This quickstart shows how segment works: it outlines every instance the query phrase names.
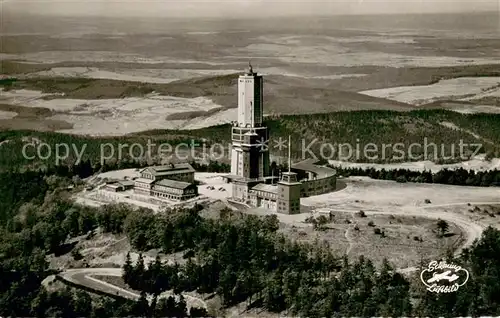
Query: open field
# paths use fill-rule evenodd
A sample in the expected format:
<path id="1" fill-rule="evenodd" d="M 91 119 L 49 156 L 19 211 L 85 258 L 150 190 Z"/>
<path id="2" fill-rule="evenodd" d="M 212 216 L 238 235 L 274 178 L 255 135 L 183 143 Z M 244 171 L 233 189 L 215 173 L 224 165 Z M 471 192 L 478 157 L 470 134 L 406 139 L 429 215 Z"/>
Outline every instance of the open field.
<path id="1" fill-rule="evenodd" d="M 34 119 L 64 123 L 63 127 L 54 124 L 52 130 L 75 134 L 104 135 L 117 136 L 154 129 L 195 129 L 228 123 L 237 119 L 236 74 L 220 76 L 176 81 L 166 84 L 153 84 L 97 79 L 79 79 L 51 78 L 19 80 L 0 95 L 2 110 L 14 111 L 19 115 L 13 119 L 28 126 Z M 463 113 L 485 112 L 490 113 L 500 113 L 495 95 L 499 87 L 500 77 L 466 77 L 447 80 L 424 86 L 408 86 L 357 92 L 339 89 L 329 80 L 307 80 L 291 79 L 281 76 L 266 77 L 265 115 L 304 114 L 360 110 L 386 110 L 406 112 L 419 107 L 426 109 L 433 108 L 444 108 Z M 30 108 L 40 110 L 35 114 Z M 29 113 L 33 114 L 28 118 L 24 115 Z M 4 120 L 3 126 L 9 124 Z"/>
<path id="2" fill-rule="evenodd" d="M 75 125 L 72 130 L 63 130 L 68 133 L 119 135 L 151 129 L 190 129 L 231 122 L 236 119 L 237 93 L 236 82 L 237 74 L 215 77 L 208 77 L 172 82 L 168 84 L 147 84 L 110 80 L 52 78 L 20 80 L 14 83 L 8 91 L 2 93 L 0 102 L 21 107 L 39 107 L 53 110 L 55 114 L 50 119 L 62 120 Z M 386 109 L 402 111 L 411 110 L 411 106 L 404 104 L 346 91 L 340 91 L 324 87 L 323 79 L 307 83 L 299 80 L 290 81 L 279 77 L 268 77 L 266 81 L 265 114 L 287 114 L 320 113 L 344 110 Z"/>
<path id="3" fill-rule="evenodd" d="M 430 171 L 434 173 L 444 169 L 449 169 L 449 170 L 462 168 L 467 170 L 480 171 L 485 171 L 497 169 L 500 169 L 500 159 L 494 158 L 487 161 L 484 155 L 477 155 L 474 159 L 451 164 L 437 164 L 431 161 L 420 161 L 389 164 L 363 163 L 357 163 L 333 160 L 329 161 L 330 165 L 346 168 L 361 168 L 363 169 L 370 168 L 390 170 L 405 169 L 413 171 Z"/>
<path id="4" fill-rule="evenodd" d="M 415 106 L 452 109 L 463 112 L 498 112 L 497 93 L 493 86 L 500 73 L 500 48 L 493 23 L 495 15 L 481 14 L 463 17 L 448 16 L 443 20 L 422 16 L 386 21 L 377 17 L 362 17 L 352 20 L 341 17 L 335 19 L 315 18 L 295 21 L 285 18 L 270 21 L 238 20 L 162 21 L 153 19 L 141 22 L 132 29 L 126 19 L 101 21 L 98 26 L 90 28 L 84 20 L 76 19 L 58 21 L 62 27 L 54 29 L 52 22 L 42 17 L 33 17 L 38 27 L 34 30 L 20 23 L 22 18 L 6 15 L 9 25 L 0 36 L 3 45 L 0 54 L 1 74 L 19 78 L 9 86 L 10 92 L 2 92 L 2 103 L 17 106 L 18 114 L 30 112 L 26 108 L 38 107 L 51 110 L 50 116 L 4 118 L 0 115 L 0 129 L 21 128 L 79 134 L 106 135 L 120 135 L 152 129 L 193 129 L 228 123 L 236 118 L 236 73 L 241 73 L 250 60 L 257 71 L 265 75 L 265 113 L 269 115 L 322 113 L 357 110 L 413 110 Z M 456 18 L 469 22 L 457 30 Z M 26 99 L 27 90 L 34 92 L 31 99 Z"/>
<path id="5" fill-rule="evenodd" d="M 489 96 L 495 96 L 500 93 L 500 77 L 462 77 L 460 78 L 443 80 L 431 85 L 423 86 L 406 86 L 384 89 L 364 91 L 360 93 L 381 98 L 385 98 L 418 106 L 421 105 L 434 102 L 443 99 L 453 100 L 454 99 L 464 100 L 477 99 Z"/>
<path id="6" fill-rule="evenodd" d="M 0 120 L 12 119 L 18 115 L 16 112 L 6 111 L 0 111 Z"/>
<path id="7" fill-rule="evenodd" d="M 260 69 L 272 63 L 290 68 L 289 64 L 303 63 L 303 66 L 290 66 L 305 70 L 319 68 L 314 64 L 344 66 L 348 65 L 417 66 L 466 65 L 497 61 L 496 16 L 492 13 L 461 16 L 448 15 L 437 20 L 432 16 L 399 16 L 388 19 L 382 16 L 340 17 L 333 19 L 325 17 L 264 19 L 255 17 L 251 19 L 192 20 L 188 19 L 144 19 L 137 23 L 131 23 L 125 19 L 107 19 L 92 27 L 83 19 L 60 19 L 56 29 L 52 21 L 42 17 L 31 17 L 37 26 L 36 30 L 22 23 L 16 15 L 4 15 L 8 25 L 2 33 L 4 59 L 11 58 L 38 62 L 91 61 L 162 63 L 224 65 L 245 61 L 250 57 L 261 62 Z M 458 27 L 457 19 L 462 22 Z"/>
<path id="8" fill-rule="evenodd" d="M 312 212 L 295 215 L 277 215 L 280 221 L 286 225 L 286 232 L 298 239 L 327 244 L 334 250 L 341 253 L 347 252 L 352 259 L 364 254 L 378 264 L 384 258 L 388 258 L 399 268 L 404 271 L 413 269 L 422 258 L 434 258 L 444 254 L 447 249 L 453 249 L 458 254 L 463 247 L 469 247 L 474 240 L 480 238 L 483 229 L 489 225 L 498 226 L 490 221 L 480 220 L 463 213 L 470 206 L 491 203 L 499 203 L 497 188 L 481 188 L 416 184 L 402 184 L 394 182 L 373 180 L 368 178 L 352 177 L 344 180 L 348 185 L 343 191 L 300 199 L 301 203 Z M 326 224 L 324 231 L 313 231 L 312 225 L 306 223 L 306 219 L 312 216 L 324 215 L 328 218 L 331 212 L 334 217 L 332 222 Z M 438 219 L 444 220 L 453 225 L 452 235 L 446 239 L 437 238 L 435 225 Z M 386 238 L 374 233 L 374 227 L 380 228 L 387 234 Z M 363 210 L 367 218 L 361 218 L 356 214 Z M 257 214 L 265 214 L 265 210 L 259 209 Z M 369 221 L 373 222 L 375 226 L 368 226 Z M 359 231 L 353 228 L 357 225 Z M 424 203 L 427 199 L 431 203 Z M 418 241 L 415 236 L 422 239 Z"/>
<path id="9" fill-rule="evenodd" d="M 205 112 L 221 107 L 205 97 L 187 98 L 152 95 L 143 97 L 134 97 L 119 99 L 52 99 L 48 100 L 43 98 L 51 95 L 43 94 L 37 95 L 36 91 L 21 90 L 16 92 L 4 92 L 0 98 L 0 102 L 17 107 L 20 111 L 27 112 L 27 107 L 39 109 L 50 110 L 50 116 L 40 115 L 36 118 L 52 121 L 64 122 L 71 126 L 68 130 L 65 126 L 61 131 L 74 134 L 122 135 L 132 132 L 142 131 L 152 129 L 162 129 L 169 125 L 174 129 L 186 122 L 186 120 L 166 120 L 169 115 L 178 113 L 200 111 Z M 24 119 L 19 115 L 19 120 Z"/>
<path id="10" fill-rule="evenodd" d="M 293 239 L 303 242 L 322 244 L 326 244 L 339 255 L 346 254 L 354 261 L 361 255 L 367 256 L 379 265 L 384 257 L 398 268 L 404 268 L 414 266 L 420 258 L 433 259 L 438 258 L 445 253 L 448 249 L 453 250 L 459 247 L 462 243 L 462 230 L 457 226 L 451 224 L 447 237 L 441 238 L 438 233 L 435 220 L 418 217 L 399 215 L 370 215 L 366 217 L 360 217 L 350 213 L 333 211 L 333 220 L 325 225 L 321 230 L 314 230 L 312 226 L 306 227 L 286 227 L 281 230 Z M 377 229 L 381 231 L 384 235 L 374 233 Z"/>
<path id="11" fill-rule="evenodd" d="M 185 79 L 197 77 L 223 75 L 236 73 L 240 70 L 208 70 L 170 69 L 165 70 L 163 69 L 127 69 L 119 70 L 114 72 L 110 71 L 101 70 L 95 67 L 55 67 L 47 71 L 42 71 L 29 74 L 29 77 L 38 78 L 55 77 L 76 78 L 106 79 L 133 82 L 138 82 L 163 84 Z"/>

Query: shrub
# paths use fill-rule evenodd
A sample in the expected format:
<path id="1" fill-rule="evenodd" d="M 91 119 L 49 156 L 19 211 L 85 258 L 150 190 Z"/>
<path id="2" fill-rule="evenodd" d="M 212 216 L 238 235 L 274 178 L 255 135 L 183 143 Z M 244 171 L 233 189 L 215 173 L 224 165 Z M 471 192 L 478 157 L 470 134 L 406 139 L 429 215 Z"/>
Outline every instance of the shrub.
<path id="1" fill-rule="evenodd" d="M 329 217 L 328 219 L 325 215 L 321 215 L 316 219 L 317 223 L 317 224 L 322 225 L 327 224 L 329 221 Z"/>
<path id="2" fill-rule="evenodd" d="M 360 211 L 356 213 L 356 216 L 364 218 L 365 216 L 366 218 L 366 215 L 364 211 L 362 210 L 360 210 Z"/>
<path id="3" fill-rule="evenodd" d="M 189 250 L 183 255 L 183 259 L 187 259 L 190 258 L 195 257 L 195 252 L 191 249 Z"/>
<path id="4" fill-rule="evenodd" d="M 400 176 L 396 178 L 396 182 L 401 183 L 406 183 L 407 181 L 406 177 L 404 176 Z"/>
<path id="5" fill-rule="evenodd" d="M 382 233 L 380 229 L 379 228 L 375 228 L 374 229 L 373 228 L 374 234 L 380 235 Z"/>
<path id="6" fill-rule="evenodd" d="M 368 224 L 368 226 L 372 227 L 376 226 L 375 225 L 373 221 L 369 221 Z"/>
<path id="7" fill-rule="evenodd" d="M 77 261 L 83 259 L 83 256 L 81 254 L 79 249 L 76 248 L 71 251 L 71 254 L 75 261 Z"/>

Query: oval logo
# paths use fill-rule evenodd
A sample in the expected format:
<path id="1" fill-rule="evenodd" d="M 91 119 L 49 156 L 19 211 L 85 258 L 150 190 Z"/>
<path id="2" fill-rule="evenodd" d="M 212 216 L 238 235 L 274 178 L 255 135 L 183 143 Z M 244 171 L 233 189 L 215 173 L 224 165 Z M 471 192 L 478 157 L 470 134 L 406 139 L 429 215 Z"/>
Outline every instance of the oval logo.
<path id="1" fill-rule="evenodd" d="M 426 287 L 428 291 L 438 293 L 447 293 L 456 292 L 458 289 L 466 284 L 469 278 L 469 272 L 465 269 L 458 265 L 447 263 L 443 261 L 438 262 L 433 260 L 420 274 L 421 280 Z"/>

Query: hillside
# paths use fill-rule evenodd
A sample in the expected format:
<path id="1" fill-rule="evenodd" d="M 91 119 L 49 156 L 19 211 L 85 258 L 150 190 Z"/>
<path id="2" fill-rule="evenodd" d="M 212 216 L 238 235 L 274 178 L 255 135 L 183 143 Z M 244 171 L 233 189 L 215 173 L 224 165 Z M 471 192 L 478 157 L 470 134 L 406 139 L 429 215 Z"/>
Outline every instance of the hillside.
<path id="1" fill-rule="evenodd" d="M 490 114 L 480 114 L 466 115 L 454 112 L 441 110 L 421 110 L 408 112 L 378 111 L 340 112 L 326 114 L 292 115 L 268 118 L 266 122 L 271 132 L 270 152 L 273 157 L 285 157 L 288 150 L 276 148 L 276 143 L 281 138 L 287 139 L 290 134 L 294 142 L 292 146 L 292 156 L 297 159 L 310 155 L 308 151 L 304 151 L 304 147 L 309 149 L 317 156 L 321 156 L 321 148 L 323 144 L 328 143 L 322 154 L 330 159 L 336 159 L 339 153 L 332 155 L 330 145 L 337 146 L 342 143 L 349 143 L 353 148 L 358 147 L 362 151 L 367 143 L 376 143 L 379 152 L 376 160 L 364 157 L 363 152 L 358 156 L 354 153 L 348 161 L 369 162 L 412 161 L 425 153 L 423 149 L 425 142 L 438 145 L 436 150 L 431 149 L 426 153 L 431 161 L 461 161 L 459 144 L 461 140 L 464 144 L 482 144 L 481 153 L 487 153 L 489 157 L 499 157 L 498 148 L 500 141 L 500 130 L 498 126 L 500 115 Z M 226 124 L 193 130 L 151 130 L 119 137 L 91 137 L 49 132 L 19 131 L 7 131 L 0 133 L 0 168 L 27 167 L 36 168 L 54 164 L 54 151 L 57 144 L 66 144 L 78 150 L 85 148 L 81 159 L 99 162 L 102 145 L 111 144 L 115 148 L 114 158 L 118 159 L 118 144 L 130 146 L 135 143 L 141 144 L 146 150 L 148 141 L 157 147 L 161 144 L 167 143 L 174 147 L 182 142 L 187 145 L 198 144 L 194 149 L 196 155 L 204 150 L 200 147 L 204 141 L 207 150 L 216 143 L 221 143 L 225 152 L 224 157 L 227 161 L 230 142 L 230 126 Z M 31 160 L 23 157 L 22 148 L 27 142 L 46 143 L 52 148 L 51 156 L 44 160 Z M 404 149 L 408 149 L 413 142 L 423 146 L 412 149 L 414 158 L 395 158 L 391 145 L 402 143 Z M 121 160 L 127 161 L 131 159 L 129 148 L 124 148 Z M 73 162 L 76 157 L 72 149 L 69 156 L 64 162 Z M 152 160 L 157 160 L 158 148 L 153 148 Z M 132 154 L 139 160 L 139 153 L 140 149 L 136 148 Z M 389 145 L 389 149 L 382 151 L 383 144 Z M 30 148 L 29 155 L 33 155 L 34 148 Z M 183 150 L 191 155 L 186 145 Z M 456 155 L 450 159 L 452 150 Z"/>
<path id="2" fill-rule="evenodd" d="M 26 89 L 54 95 L 45 98 L 50 99 L 64 98 L 69 99 L 107 99 L 131 97 L 141 97 L 154 92 L 160 95 L 186 98 L 207 97 L 224 108 L 235 108 L 237 104 L 237 81 L 238 73 L 218 76 L 209 76 L 191 79 L 174 81 L 165 84 L 130 82 L 106 79 L 74 78 L 55 77 L 51 78 L 22 78 L 6 87 L 9 90 Z M 401 111 L 411 109 L 411 105 L 368 96 L 352 92 L 343 91 L 327 86 L 328 82 L 316 80 L 298 80 L 290 77 L 276 76 L 265 77 L 265 109 L 266 113 L 283 114 L 297 114 L 353 110 L 379 109 L 396 110 Z"/>

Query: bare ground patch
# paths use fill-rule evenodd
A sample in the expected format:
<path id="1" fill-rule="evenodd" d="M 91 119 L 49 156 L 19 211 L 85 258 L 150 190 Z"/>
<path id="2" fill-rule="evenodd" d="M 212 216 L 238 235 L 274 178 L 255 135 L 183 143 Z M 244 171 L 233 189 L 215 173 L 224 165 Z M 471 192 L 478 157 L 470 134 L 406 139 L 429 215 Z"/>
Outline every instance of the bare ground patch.
<path id="1" fill-rule="evenodd" d="M 18 105 L 0 104 L 0 111 L 13 112 L 18 113 L 14 118 L 6 119 L 0 119 L 0 130 L 25 130 L 48 131 L 55 131 L 63 129 L 69 129 L 73 128 L 73 125 L 65 121 L 61 120 L 47 119 L 56 113 L 48 108 L 36 107 L 26 107 Z"/>
<path id="2" fill-rule="evenodd" d="M 26 107 L 18 105 L 4 104 L 0 104 L 0 111 L 16 112 L 18 118 L 44 118 L 52 116 L 54 113 L 53 111 L 47 108 L 37 107 Z"/>
<path id="3" fill-rule="evenodd" d="M 450 212 L 462 214 L 474 222 L 477 222 L 500 229 L 500 205 L 494 204 L 478 205 L 472 204 L 468 204 L 468 205 L 452 207 L 445 209 Z"/>
<path id="4" fill-rule="evenodd" d="M 454 249 L 459 246 L 462 241 L 462 233 L 459 227 L 449 223 L 449 229 L 444 237 L 437 231 L 436 220 L 422 218 L 385 215 L 371 215 L 367 217 L 355 216 L 351 213 L 333 212 L 333 219 L 316 230 L 312 225 L 304 227 L 296 227 L 282 224 L 282 231 L 293 240 L 302 242 L 326 244 L 338 255 L 342 255 L 347 252 L 350 259 L 354 260 L 363 255 L 379 265 L 385 257 L 398 268 L 414 266 L 423 258 L 435 258 L 442 255 L 449 249 Z"/>
<path id="5" fill-rule="evenodd" d="M 49 94 L 64 93 L 64 96 L 54 95 L 45 98 L 100 99 L 105 99 L 131 97 L 141 97 L 154 92 L 161 95 L 187 98 L 204 97 L 209 98 L 215 103 L 227 108 L 234 108 L 237 104 L 237 73 L 228 75 L 208 76 L 176 81 L 166 84 L 144 83 L 102 79 L 74 78 L 55 77 L 51 78 L 22 79 L 15 82 L 10 89 L 21 89 L 38 90 Z M 400 110 L 401 111 L 413 109 L 411 105 L 379 98 L 368 96 L 354 92 L 342 91 L 326 84 L 330 80 L 313 81 L 306 79 L 290 79 L 289 77 L 275 76 L 266 76 L 266 112 L 280 114 L 317 113 L 335 111 L 375 109 Z"/>
<path id="6" fill-rule="evenodd" d="M 67 129 L 72 129 L 73 125 L 67 122 L 60 120 L 43 119 L 29 118 L 16 118 L 11 119 L 7 120 L 0 120 L 0 130 L 24 130 L 47 131 L 55 131 Z"/>
<path id="7" fill-rule="evenodd" d="M 224 109 L 225 108 L 215 108 L 207 111 L 193 111 L 181 112 L 167 115 L 165 120 L 188 120 L 200 117 L 207 117 L 212 115 Z"/>

